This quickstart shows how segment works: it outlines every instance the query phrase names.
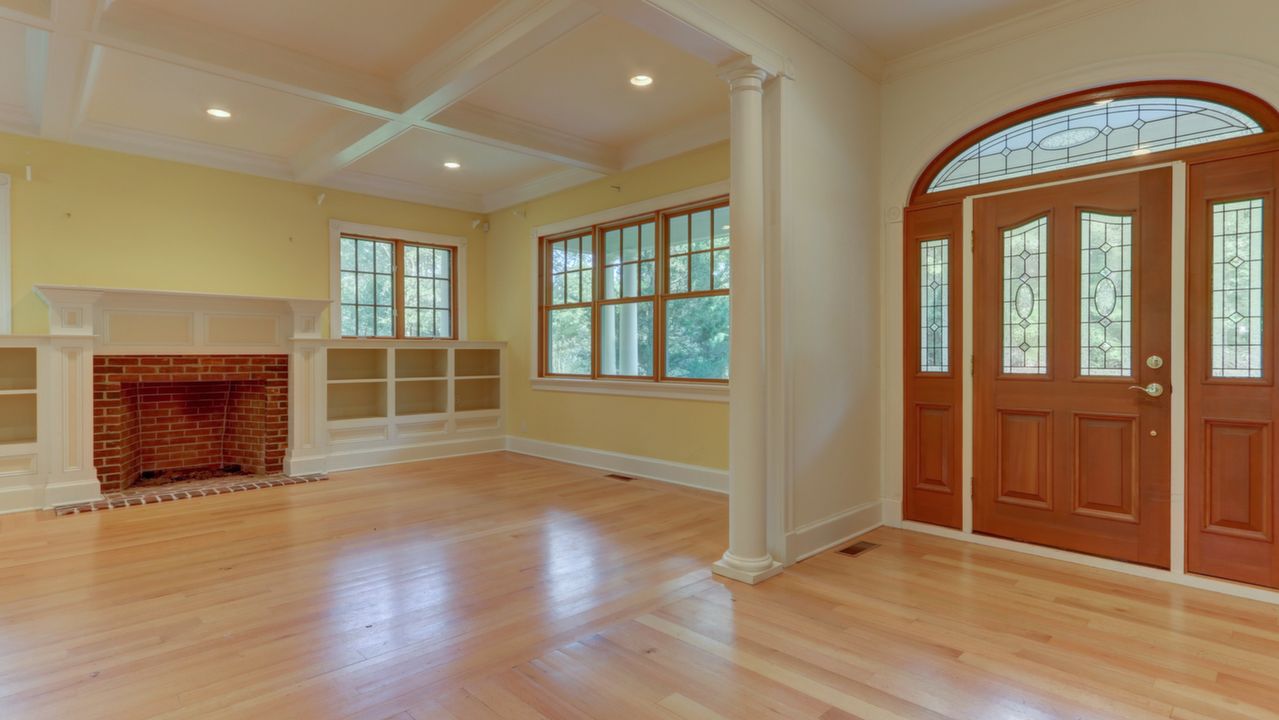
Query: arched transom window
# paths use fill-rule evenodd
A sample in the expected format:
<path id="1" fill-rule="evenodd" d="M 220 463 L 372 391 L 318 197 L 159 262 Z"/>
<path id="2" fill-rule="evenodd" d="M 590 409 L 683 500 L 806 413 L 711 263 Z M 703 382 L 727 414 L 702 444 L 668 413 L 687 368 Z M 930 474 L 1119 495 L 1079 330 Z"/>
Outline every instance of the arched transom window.
<path id="1" fill-rule="evenodd" d="M 1248 93 L 1217 85 L 1185 81 L 1138 83 L 1079 92 L 1018 111 L 976 129 L 942 153 L 926 172 L 915 192 L 933 193 L 1150 154 L 1273 131 L 1273 110 Z"/>

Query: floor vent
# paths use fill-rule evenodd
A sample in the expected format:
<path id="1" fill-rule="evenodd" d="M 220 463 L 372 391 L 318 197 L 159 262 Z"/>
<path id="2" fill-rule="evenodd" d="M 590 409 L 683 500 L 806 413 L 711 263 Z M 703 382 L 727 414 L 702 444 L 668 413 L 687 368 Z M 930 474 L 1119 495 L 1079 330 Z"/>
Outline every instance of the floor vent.
<path id="1" fill-rule="evenodd" d="M 605 477 L 622 481 L 630 481 L 634 479 L 633 477 L 621 474 L 615 473 L 608 473 Z"/>
<path id="2" fill-rule="evenodd" d="M 845 547 L 837 552 L 854 557 L 879 547 L 878 544 L 865 541 L 861 541 Z"/>

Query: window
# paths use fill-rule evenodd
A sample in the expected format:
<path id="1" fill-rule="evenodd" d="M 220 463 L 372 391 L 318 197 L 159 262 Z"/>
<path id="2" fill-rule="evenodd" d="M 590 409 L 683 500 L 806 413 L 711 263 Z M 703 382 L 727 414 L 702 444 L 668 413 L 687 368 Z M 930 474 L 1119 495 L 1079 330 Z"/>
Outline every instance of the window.
<path id="1" fill-rule="evenodd" d="M 1264 201 L 1261 197 L 1241 200 L 1213 203 L 1212 208 L 1212 321 L 1211 360 L 1212 376 L 1220 378 L 1263 378 L 1263 275 Z"/>
<path id="2" fill-rule="evenodd" d="M 1003 230 L 1004 262 L 1003 281 L 1003 372 L 1009 374 L 1047 375 L 1047 361 L 1048 223 L 1046 217 L 1039 217 L 1022 225 Z"/>
<path id="3" fill-rule="evenodd" d="M 948 373 L 949 366 L 949 237 L 920 242 L 919 254 L 920 316 L 920 373 Z"/>
<path id="4" fill-rule="evenodd" d="M 1080 375 L 1085 376 L 1131 376 L 1132 370 L 1132 217 L 1127 215 L 1112 215 L 1095 212 L 1082 212 L 1080 216 Z"/>
<path id="5" fill-rule="evenodd" d="M 724 381 L 728 380 L 730 247 L 730 212 L 727 200 L 721 198 L 545 237 L 540 239 L 542 339 L 540 376 L 661 381 Z"/>
<path id="6" fill-rule="evenodd" d="M 461 277 L 459 273 L 464 245 L 463 239 L 405 231 L 335 222 L 330 225 L 335 249 L 334 293 L 337 303 L 332 336 L 349 337 L 418 339 L 457 339 L 462 336 L 464 318 L 459 307 Z"/>
<path id="7" fill-rule="evenodd" d="M 1176 97 L 1133 97 L 1116 99 L 1102 104 L 1089 103 L 1031 119 L 984 138 L 955 157 L 938 173 L 927 189 L 932 192 L 1157 152 L 1264 132 L 1257 122 L 1240 111 L 1211 101 Z"/>
<path id="8" fill-rule="evenodd" d="M 1257 96 L 1225 85 L 1191 80 L 1149 80 L 1087 89 L 1052 98 L 1008 113 L 969 132 L 937 155 L 919 176 L 911 193 L 912 201 L 963 188 L 1126 160 L 1131 165 L 1146 162 L 1141 156 L 1159 154 L 1149 162 L 1200 155 L 1200 146 L 1228 140 L 1239 146 L 1251 146 L 1250 137 L 1270 135 L 1279 129 L 1279 112 Z"/>

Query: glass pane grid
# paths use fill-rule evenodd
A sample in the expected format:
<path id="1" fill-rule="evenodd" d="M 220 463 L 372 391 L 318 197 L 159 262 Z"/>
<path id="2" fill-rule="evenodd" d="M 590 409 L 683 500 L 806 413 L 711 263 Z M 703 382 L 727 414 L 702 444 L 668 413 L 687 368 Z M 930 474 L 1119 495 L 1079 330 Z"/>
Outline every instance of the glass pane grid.
<path id="1" fill-rule="evenodd" d="M 641 224 L 607 230 L 604 235 L 603 296 L 607 300 L 653 296 L 656 292 L 655 282 L 656 262 L 656 224 L 652 220 Z"/>
<path id="2" fill-rule="evenodd" d="M 920 306 L 920 371 L 927 373 L 945 373 L 949 371 L 949 238 L 921 242 L 919 250 Z"/>
<path id="3" fill-rule="evenodd" d="M 448 249 L 409 245 L 403 247 L 404 283 L 404 333 L 406 337 L 452 337 L 452 251 Z"/>
<path id="4" fill-rule="evenodd" d="M 1263 378 L 1263 280 L 1264 200 L 1257 198 L 1235 201 L 1214 203 L 1212 210 L 1212 308 L 1211 373 L 1214 378 Z"/>
<path id="5" fill-rule="evenodd" d="M 393 242 L 343 236 L 340 240 L 340 292 L 341 332 L 343 336 L 362 337 L 395 337 L 395 271 Z"/>
<path id="6" fill-rule="evenodd" d="M 668 221 L 668 260 L 667 293 L 672 295 L 726 290 L 730 288 L 731 265 L 731 230 L 729 208 L 727 206 L 670 217 Z"/>
<path id="7" fill-rule="evenodd" d="M 548 305 L 572 305 L 592 302 L 594 298 L 593 284 L 594 276 L 594 252 L 592 236 L 590 234 L 550 243 L 548 247 L 549 255 L 550 284 L 548 290 Z"/>
<path id="8" fill-rule="evenodd" d="M 1080 340 L 1080 375 L 1085 376 L 1132 376 L 1132 216 L 1083 212 L 1080 221 Z"/>
<path id="9" fill-rule="evenodd" d="M 1047 322 L 1048 314 L 1047 297 L 1048 285 L 1047 262 L 1048 226 L 1046 217 L 1040 217 L 1020 226 L 1003 231 L 1003 336 L 1002 367 L 1004 373 L 1042 375 L 1048 372 Z"/>
<path id="10" fill-rule="evenodd" d="M 1091 164 L 1131 156 L 1185 147 L 1264 132 L 1259 124 L 1244 113 L 1224 105 L 1200 99 L 1167 97 L 1120 98 L 1102 105 L 1090 104 L 1060 111 L 1026 121 L 987 137 L 963 151 L 946 165 L 933 180 L 928 189 L 932 192 Z"/>

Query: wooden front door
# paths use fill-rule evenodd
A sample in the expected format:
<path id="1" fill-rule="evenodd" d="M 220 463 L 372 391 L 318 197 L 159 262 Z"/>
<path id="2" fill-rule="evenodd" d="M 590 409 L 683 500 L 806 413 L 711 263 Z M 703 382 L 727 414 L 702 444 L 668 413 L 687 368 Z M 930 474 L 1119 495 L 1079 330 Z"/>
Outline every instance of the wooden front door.
<path id="1" fill-rule="evenodd" d="M 1279 509 L 1279 476 L 1274 459 L 1279 393 L 1275 386 L 1276 331 L 1275 253 L 1276 191 L 1279 184 L 1279 153 L 1270 152 L 1192 165 L 1188 201 L 1188 341 L 1187 570 L 1199 574 L 1279 588 L 1279 541 L 1275 524 Z"/>
<path id="2" fill-rule="evenodd" d="M 976 199 L 974 203 L 974 377 L 975 401 L 974 528 L 976 532 L 1164 568 L 1169 565 L 1170 439 L 1170 274 L 1171 170 L 1157 169 Z"/>

